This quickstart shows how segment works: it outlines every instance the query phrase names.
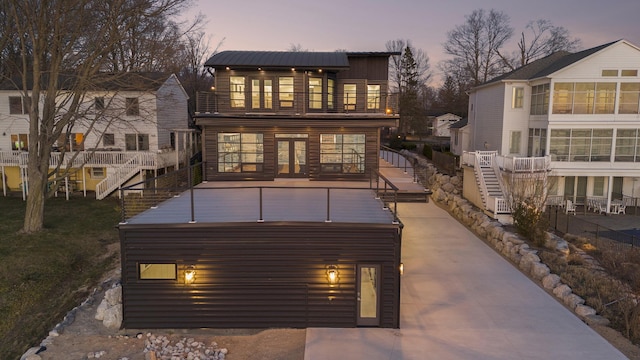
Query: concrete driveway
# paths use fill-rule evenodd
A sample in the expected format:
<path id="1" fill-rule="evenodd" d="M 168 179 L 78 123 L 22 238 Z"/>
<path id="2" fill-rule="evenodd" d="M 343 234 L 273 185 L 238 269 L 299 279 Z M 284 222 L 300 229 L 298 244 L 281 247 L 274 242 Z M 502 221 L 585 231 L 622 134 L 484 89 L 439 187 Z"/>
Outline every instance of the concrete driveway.
<path id="1" fill-rule="evenodd" d="M 402 254 L 405 269 L 401 287 L 401 316 L 400 329 L 358 328 L 345 329 L 307 328 L 305 360 L 348 359 L 387 360 L 424 359 L 574 359 L 578 360 L 625 359 L 627 358 L 566 308 L 438 206 L 431 202 L 398 204 L 400 219 L 404 224 Z"/>

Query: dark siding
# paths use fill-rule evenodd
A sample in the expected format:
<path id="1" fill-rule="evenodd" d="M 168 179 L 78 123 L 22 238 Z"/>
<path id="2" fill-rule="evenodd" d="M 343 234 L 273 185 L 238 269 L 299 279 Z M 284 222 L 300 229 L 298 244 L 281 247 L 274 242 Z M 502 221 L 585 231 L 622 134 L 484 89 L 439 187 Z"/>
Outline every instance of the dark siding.
<path id="1" fill-rule="evenodd" d="M 122 268 L 124 317 L 123 328 L 193 328 L 340 327 L 356 327 L 356 287 L 355 270 L 357 264 L 380 264 L 382 271 L 381 298 L 381 327 L 399 327 L 399 278 L 400 240 L 399 229 L 397 225 L 319 224 L 198 224 L 148 227 L 129 225 L 121 225 Z M 137 263 L 178 263 L 178 280 L 142 281 L 137 279 Z M 340 283 L 331 287 L 326 280 L 326 265 L 338 265 Z M 184 266 L 195 264 L 197 271 L 195 284 L 183 284 Z"/>
<path id="2" fill-rule="evenodd" d="M 302 127 L 305 122 L 300 122 L 299 128 L 291 127 L 276 129 L 272 127 L 217 127 L 205 126 L 203 132 L 203 152 L 206 156 L 206 177 L 208 181 L 223 180 L 272 180 L 275 176 L 275 163 L 276 155 L 275 134 L 292 133 L 290 134 L 303 133 L 308 134 L 308 146 L 307 150 L 308 156 L 309 178 L 313 180 L 338 180 L 342 179 L 355 180 L 367 180 L 372 169 L 378 169 L 380 139 L 379 128 L 374 128 Z M 264 171 L 260 173 L 218 173 L 217 168 L 217 136 L 218 132 L 248 132 L 264 134 Z M 365 174 L 320 174 L 319 139 L 322 133 L 364 133 L 366 138 Z"/>

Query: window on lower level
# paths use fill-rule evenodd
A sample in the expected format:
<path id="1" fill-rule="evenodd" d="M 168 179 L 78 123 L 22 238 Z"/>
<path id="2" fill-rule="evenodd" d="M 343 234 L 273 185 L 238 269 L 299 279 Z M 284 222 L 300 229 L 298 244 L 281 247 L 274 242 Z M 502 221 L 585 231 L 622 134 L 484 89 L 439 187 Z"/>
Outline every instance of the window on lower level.
<path id="1" fill-rule="evenodd" d="M 597 176 L 593 178 L 594 183 L 593 192 L 594 197 L 595 196 L 604 196 L 604 190 L 605 178 L 601 176 Z"/>
<path id="2" fill-rule="evenodd" d="M 27 151 L 28 149 L 28 134 L 11 134 L 11 146 L 12 150 L 17 151 L 21 150 L 23 151 Z"/>
<path id="3" fill-rule="evenodd" d="M 153 263 L 139 263 L 139 279 L 144 280 L 177 280 L 177 264 L 173 263 L 169 264 Z"/>
<path id="4" fill-rule="evenodd" d="M 520 152 L 521 140 L 521 131 L 511 131 L 510 138 L 510 144 L 509 153 L 512 154 L 519 154 Z"/>
<path id="5" fill-rule="evenodd" d="M 340 173 L 344 174 L 351 173 L 364 173 L 365 169 L 365 134 L 320 134 L 320 160 L 321 172 L 326 173 Z"/>
<path id="6" fill-rule="evenodd" d="M 105 173 L 104 168 L 96 167 L 92 167 L 91 170 L 91 178 L 96 179 L 101 179 L 105 177 Z"/>
<path id="7" fill-rule="evenodd" d="M 613 129 L 552 129 L 550 139 L 550 154 L 553 161 L 588 162 L 606 162 L 610 161 Z"/>
<path id="8" fill-rule="evenodd" d="M 218 172 L 224 173 L 243 172 L 259 172 L 263 171 L 264 158 L 263 141 L 263 134 L 259 133 L 218 133 Z"/>

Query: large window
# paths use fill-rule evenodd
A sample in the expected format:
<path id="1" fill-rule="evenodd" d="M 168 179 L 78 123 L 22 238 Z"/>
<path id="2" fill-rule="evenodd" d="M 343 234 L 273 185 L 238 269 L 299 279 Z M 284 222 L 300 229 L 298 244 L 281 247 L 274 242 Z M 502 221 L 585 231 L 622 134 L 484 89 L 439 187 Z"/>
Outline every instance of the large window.
<path id="1" fill-rule="evenodd" d="M 28 149 L 28 135 L 26 134 L 11 134 L 11 148 L 16 151 L 19 150 L 27 151 Z"/>
<path id="2" fill-rule="evenodd" d="M 313 109 L 315 110 L 322 109 L 322 78 L 309 78 L 308 82 L 309 109 Z"/>
<path id="3" fill-rule="evenodd" d="M 588 82 L 582 82 L 578 83 L 557 83 L 554 85 L 553 110 L 553 114 L 613 114 L 615 110 L 616 87 L 616 83 L 604 82 L 600 83 Z"/>
<path id="4" fill-rule="evenodd" d="M 640 129 L 618 129 L 616 137 L 615 161 L 620 162 L 640 162 Z"/>
<path id="5" fill-rule="evenodd" d="M 367 109 L 370 110 L 376 110 L 380 109 L 380 99 L 381 101 L 380 95 L 381 97 L 380 85 L 367 85 Z"/>
<path id="6" fill-rule="evenodd" d="M 263 152 L 263 134 L 259 133 L 218 133 L 218 171 L 227 173 L 234 172 L 259 172 L 263 170 L 264 157 Z"/>
<path id="7" fill-rule="evenodd" d="M 638 114 L 640 106 L 640 83 L 621 83 L 620 86 L 619 113 L 620 114 Z"/>
<path id="8" fill-rule="evenodd" d="M 241 76 L 230 76 L 230 106 L 233 108 L 245 108 L 245 78 Z"/>
<path id="9" fill-rule="evenodd" d="M 550 145 L 550 153 L 553 161 L 587 161 L 591 162 L 600 161 L 605 162 L 610 161 L 613 129 L 555 129 L 551 130 Z"/>
<path id="10" fill-rule="evenodd" d="M 356 84 L 344 84 L 344 110 L 348 111 L 355 110 L 356 110 L 356 94 L 357 96 L 356 88 Z"/>
<path id="11" fill-rule="evenodd" d="M 532 87 L 531 101 L 531 106 L 530 115 L 544 115 L 548 114 L 549 100 L 549 84 L 543 84 Z"/>
<path id="12" fill-rule="evenodd" d="M 103 146 L 114 146 L 115 144 L 115 135 L 112 133 L 104 133 L 103 136 L 102 140 L 103 142 Z"/>
<path id="13" fill-rule="evenodd" d="M 326 173 L 364 173 L 365 167 L 365 134 L 320 134 L 320 158 L 321 172 Z"/>
<path id="14" fill-rule="evenodd" d="M 282 108 L 292 108 L 294 105 L 294 77 L 280 77 L 278 86 L 279 98 L 279 106 Z"/>
<path id="15" fill-rule="evenodd" d="M 139 279 L 144 280 L 177 280 L 177 264 L 169 264 L 147 263 L 139 263 Z"/>
<path id="16" fill-rule="evenodd" d="M 522 87 L 515 87 L 513 88 L 512 97 L 512 108 L 516 109 L 517 108 L 523 108 L 524 92 L 524 88 Z"/>
<path id="17" fill-rule="evenodd" d="M 125 149 L 128 151 L 149 151 L 149 134 L 125 134 Z"/>

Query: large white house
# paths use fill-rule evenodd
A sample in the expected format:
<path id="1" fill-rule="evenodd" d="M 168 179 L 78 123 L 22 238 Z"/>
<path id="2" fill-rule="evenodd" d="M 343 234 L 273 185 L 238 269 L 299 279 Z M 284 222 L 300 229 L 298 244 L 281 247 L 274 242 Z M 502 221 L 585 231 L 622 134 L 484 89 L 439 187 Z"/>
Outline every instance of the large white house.
<path id="1" fill-rule="evenodd" d="M 128 181 L 138 181 L 175 168 L 179 162 L 184 162 L 184 155 L 177 156 L 176 147 L 182 155 L 188 126 L 188 96 L 175 75 L 158 73 L 128 73 L 115 75 L 94 89 L 83 94 L 73 127 L 54 144 L 50 167 L 54 168 L 59 164 L 72 167 L 71 175 L 65 179 L 65 189 L 87 192 L 94 191 L 99 199 L 109 195 Z M 0 83 L 0 185 L 4 195 L 11 191 L 26 191 L 27 175 L 26 171 L 28 146 L 29 118 L 27 103 L 31 97 L 16 89 L 15 81 L 5 80 Z M 66 94 L 59 90 L 61 106 Z"/>
<path id="2" fill-rule="evenodd" d="M 549 171 L 550 183 L 549 196 L 563 201 L 570 200 L 574 203 L 588 205 L 589 198 L 597 198 L 606 204 L 606 212 L 613 212 L 612 201 L 631 202 L 631 198 L 640 196 L 640 97 L 640 48 L 623 39 L 575 53 L 558 52 L 533 62 L 470 90 L 468 124 L 470 131 L 463 162 L 474 174 L 465 178 L 465 190 L 475 202 L 491 212 L 500 212 L 498 202 L 481 200 L 482 196 L 472 194 L 471 188 L 486 183 L 480 170 L 485 165 L 503 171 Z M 500 198 L 499 191 L 487 198 Z M 486 196 L 490 192 L 480 189 Z"/>

